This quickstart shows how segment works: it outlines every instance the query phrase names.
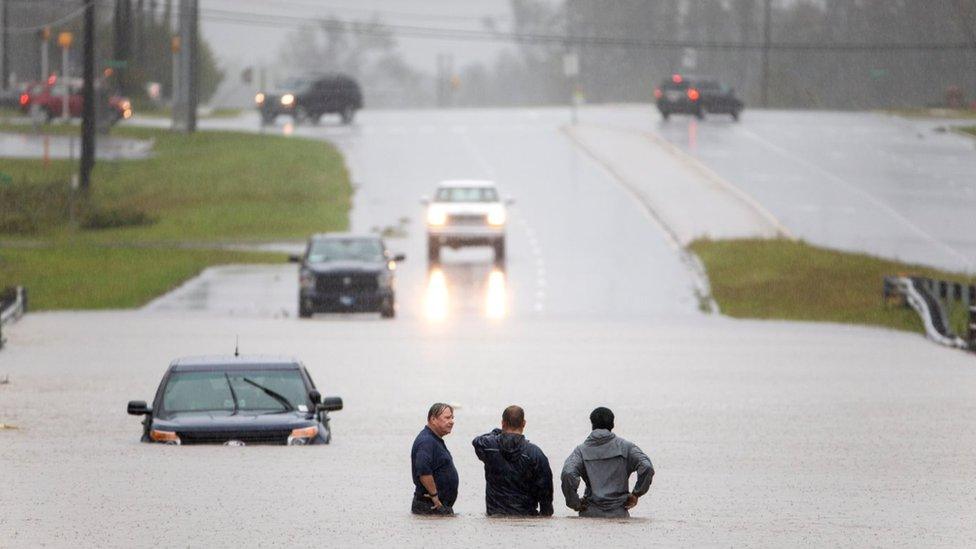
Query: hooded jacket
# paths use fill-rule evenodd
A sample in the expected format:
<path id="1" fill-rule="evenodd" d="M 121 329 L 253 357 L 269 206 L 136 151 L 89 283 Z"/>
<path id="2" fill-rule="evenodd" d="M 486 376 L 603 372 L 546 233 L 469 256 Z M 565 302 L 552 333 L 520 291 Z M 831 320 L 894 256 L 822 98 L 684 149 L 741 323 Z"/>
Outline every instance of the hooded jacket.
<path id="1" fill-rule="evenodd" d="M 484 463 L 486 483 L 486 506 L 488 515 L 552 515 L 553 483 L 551 470 L 548 459 L 538 447 L 528 441 L 521 434 L 504 432 L 500 429 L 496 429 L 489 433 L 476 437 L 472 442 L 478 458 Z"/>
<path id="2" fill-rule="evenodd" d="M 608 430 L 598 429 L 592 431 L 585 441 L 572 452 L 565 462 L 561 476 L 563 493 L 568 507 L 578 511 L 590 505 L 595 506 L 605 511 L 612 511 L 622 508 L 631 492 L 628 488 L 629 478 L 632 473 L 637 472 L 637 479 L 632 493 L 639 497 L 648 491 L 655 473 L 650 459 L 634 444 L 617 436 Z M 582 501 L 578 494 L 578 487 L 581 480 L 587 485 Z"/>

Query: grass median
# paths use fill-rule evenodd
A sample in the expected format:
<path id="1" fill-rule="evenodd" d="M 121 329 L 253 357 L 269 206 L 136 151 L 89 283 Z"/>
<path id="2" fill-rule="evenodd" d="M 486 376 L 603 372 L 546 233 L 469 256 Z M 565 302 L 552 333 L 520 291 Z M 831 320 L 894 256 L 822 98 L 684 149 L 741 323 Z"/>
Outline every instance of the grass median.
<path id="1" fill-rule="evenodd" d="M 971 284 L 976 282 L 972 277 L 865 255 L 820 248 L 805 243 L 781 240 L 731 240 L 721 241 L 699 240 L 691 244 L 690 249 L 702 260 L 708 275 L 713 297 L 724 314 L 738 318 L 820 321 L 881 326 L 895 329 L 922 332 L 923 326 L 917 315 L 910 309 L 885 305 L 882 300 L 883 277 L 900 274 L 929 277 Z M 954 328 L 961 330 L 965 324 L 965 308 L 956 307 L 950 312 Z"/>
<path id="2" fill-rule="evenodd" d="M 14 160 L 0 159 L 0 170 L 11 180 L 0 187 L 0 287 L 19 284 L 30 288 L 34 309 L 92 309 L 137 306 L 178 285 L 207 266 L 230 263 L 258 263 L 284 261 L 284 255 L 221 250 L 224 245 L 305 238 L 309 233 L 347 229 L 352 189 L 342 157 L 334 147 L 320 141 L 227 132 L 198 132 L 187 136 L 163 130 L 118 127 L 112 130 L 112 136 L 153 141 L 153 157 L 143 160 L 99 161 L 93 173 L 91 191 L 86 198 L 70 191 L 70 178 L 77 165 L 66 161 Z"/>

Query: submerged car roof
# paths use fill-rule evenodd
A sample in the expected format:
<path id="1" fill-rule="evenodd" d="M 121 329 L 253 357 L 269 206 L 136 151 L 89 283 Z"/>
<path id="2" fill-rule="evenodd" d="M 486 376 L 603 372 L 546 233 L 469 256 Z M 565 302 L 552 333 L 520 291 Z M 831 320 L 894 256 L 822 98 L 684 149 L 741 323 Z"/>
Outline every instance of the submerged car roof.
<path id="1" fill-rule="evenodd" d="M 333 232 L 329 233 L 319 233 L 313 234 L 310 238 L 315 240 L 332 239 L 368 239 L 381 240 L 381 236 L 374 234 L 355 233 L 341 232 Z"/>
<path id="2" fill-rule="evenodd" d="M 438 188 L 446 187 L 495 187 L 496 185 L 494 181 L 488 180 L 446 180 L 439 183 Z"/>
<path id="3" fill-rule="evenodd" d="M 206 356 L 189 356 L 176 359 L 170 364 L 170 369 L 175 372 L 194 371 L 228 370 L 239 369 L 252 369 L 256 368 L 278 370 L 285 370 L 300 369 L 301 362 L 292 357 L 265 355 L 247 355 L 243 356 L 223 355 L 208 355 Z"/>

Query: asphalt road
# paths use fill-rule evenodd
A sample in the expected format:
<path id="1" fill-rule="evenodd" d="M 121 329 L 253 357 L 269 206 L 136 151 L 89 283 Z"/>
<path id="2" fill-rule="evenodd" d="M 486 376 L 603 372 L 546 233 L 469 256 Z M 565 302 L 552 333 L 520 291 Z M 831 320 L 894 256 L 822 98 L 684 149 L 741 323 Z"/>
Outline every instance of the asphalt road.
<path id="1" fill-rule="evenodd" d="M 302 322 L 293 316 L 294 266 L 216 270 L 142 311 L 32 314 L 5 331 L 10 345 L 0 353 L 0 378 L 9 374 L 10 384 L 0 385 L 0 421 L 18 427 L 0 431 L 0 545 L 197 546 L 328 544 L 343 546 L 582 546 L 602 545 L 659 546 L 973 546 L 976 542 L 976 431 L 976 369 L 971 355 L 937 347 L 914 334 L 822 324 L 736 321 L 697 313 L 694 275 L 653 219 L 609 173 L 576 149 L 559 129 L 568 113 L 552 110 L 364 113 L 356 125 L 271 129 L 331 139 L 344 150 L 357 187 L 353 230 L 393 227 L 404 231 L 390 246 L 409 255 L 400 272 L 401 315 L 393 322 L 366 315 L 328 315 Z M 238 336 L 244 353 L 294 354 L 304 360 L 325 395 L 342 395 L 347 407 L 334 415 L 335 443 L 317 448 L 175 448 L 139 444 L 139 420 L 123 414 L 126 400 L 150 399 L 169 360 L 180 355 L 230 353 Z M 527 435 L 548 454 L 555 470 L 588 432 L 586 416 L 598 404 L 617 411 L 617 432 L 642 446 L 659 472 L 629 521 L 597 522 L 572 518 L 557 494 L 555 518 L 544 520 L 492 520 L 484 517 L 482 470 L 469 445 L 471 438 L 494 427 L 503 407 L 514 402 L 527 408 Z M 445 256 L 444 285 L 432 284 L 423 251 L 421 196 L 448 177 L 492 177 L 515 199 L 503 292 L 490 291 L 491 253 L 474 249 Z M 409 446 L 431 401 L 457 403 L 458 424 L 447 441 L 461 473 L 460 517 L 440 522 L 410 516 Z M 489 319 L 490 297 L 502 294 L 505 314 Z M 705 122 L 699 134 L 724 131 L 720 122 Z M 249 122 L 221 121 L 223 127 L 256 127 Z"/>
<path id="2" fill-rule="evenodd" d="M 810 111 L 806 112 L 746 110 L 740 123 L 733 123 L 729 117 L 716 115 L 699 122 L 693 117 L 673 117 L 665 123 L 650 105 L 588 108 L 581 114 L 581 122 L 649 133 L 671 144 L 758 200 L 797 236 L 815 244 L 925 264 L 976 274 L 976 146 L 976 139 L 943 130 L 953 121 L 902 118 L 878 113 Z"/>

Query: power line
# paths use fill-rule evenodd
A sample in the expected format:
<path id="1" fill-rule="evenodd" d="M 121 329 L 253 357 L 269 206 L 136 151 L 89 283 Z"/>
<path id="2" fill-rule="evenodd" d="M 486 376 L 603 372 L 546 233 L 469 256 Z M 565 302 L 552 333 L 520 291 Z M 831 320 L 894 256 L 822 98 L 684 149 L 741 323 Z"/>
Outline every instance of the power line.
<path id="1" fill-rule="evenodd" d="M 28 27 L 8 27 L 7 32 L 14 34 L 24 34 L 37 32 L 49 26 L 56 26 L 81 17 L 84 13 L 88 6 L 99 0 L 86 0 L 80 7 L 66 15 L 48 22 L 39 25 Z"/>
<path id="2" fill-rule="evenodd" d="M 646 40 L 622 37 L 507 32 L 407 25 L 372 22 L 348 23 L 326 19 L 311 21 L 306 17 L 282 15 L 265 15 L 247 14 L 217 9 L 201 9 L 201 18 L 211 21 L 235 23 L 247 26 L 257 26 L 278 28 L 315 26 L 327 30 L 356 34 L 405 36 L 418 38 L 498 42 L 510 42 L 530 44 L 555 44 L 598 47 L 614 47 L 628 49 L 680 49 L 743 50 L 760 51 L 766 48 L 783 51 L 837 51 L 860 52 L 883 51 L 943 51 L 976 49 L 976 45 L 964 42 L 920 43 L 889 42 L 879 43 L 825 43 L 775 42 L 767 44 L 762 42 L 700 41 L 672 41 Z"/>

